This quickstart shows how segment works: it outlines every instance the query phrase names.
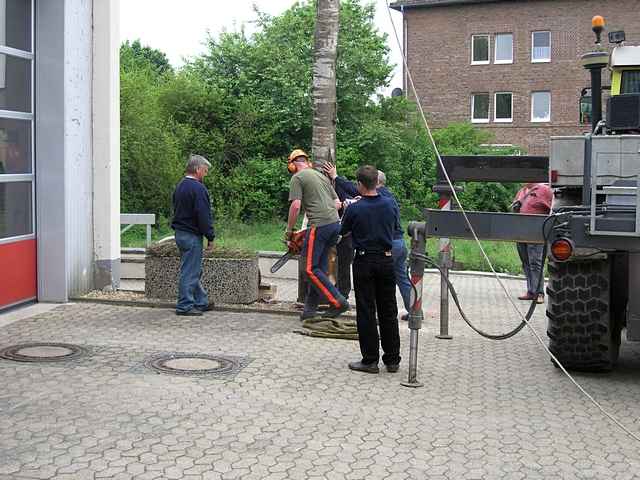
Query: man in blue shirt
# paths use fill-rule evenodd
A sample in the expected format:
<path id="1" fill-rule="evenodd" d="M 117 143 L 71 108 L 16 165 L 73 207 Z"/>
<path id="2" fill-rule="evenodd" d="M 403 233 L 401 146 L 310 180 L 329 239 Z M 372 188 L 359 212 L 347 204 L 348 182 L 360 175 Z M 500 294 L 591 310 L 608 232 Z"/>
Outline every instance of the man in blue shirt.
<path id="1" fill-rule="evenodd" d="M 395 294 L 395 278 L 392 248 L 394 230 L 398 222 L 397 209 L 392 199 L 382 195 L 377 191 L 378 171 L 374 166 L 366 165 L 359 168 L 356 173 L 358 193 L 362 196 L 360 200 L 347 207 L 342 220 L 341 235 L 351 234 L 355 252 L 353 267 L 354 287 L 356 299 L 356 319 L 362 360 L 349 363 L 349 369 L 370 373 L 379 373 L 379 344 L 383 352 L 382 360 L 389 372 L 397 372 L 400 364 L 400 343 Z M 376 311 L 379 328 L 376 324 Z"/>
<path id="2" fill-rule="evenodd" d="M 398 220 L 394 228 L 392 252 L 393 256 L 396 282 L 400 292 L 406 312 L 409 312 L 411 308 L 411 297 L 412 285 L 407 273 L 406 265 L 406 261 L 408 253 L 404 240 L 404 234 L 400 222 L 400 216 L 399 207 L 396 199 L 392 192 L 386 187 L 386 176 L 383 171 L 378 170 L 377 189 L 378 193 L 393 200 Z M 323 167 L 326 174 L 334 181 L 336 192 L 344 192 L 344 196 L 357 197 L 359 194 L 356 184 L 337 174 L 335 165 L 331 164 L 327 164 Z M 407 320 L 407 315 L 403 315 L 403 320 Z"/>
<path id="3" fill-rule="evenodd" d="M 211 310 L 212 306 L 208 301 L 208 296 L 200 281 L 202 270 L 203 246 L 203 236 L 208 240 L 207 250 L 212 251 L 215 235 L 213 225 L 213 218 L 208 191 L 202 182 L 208 171 L 210 164 L 204 157 L 197 155 L 191 155 L 187 164 L 185 177 L 177 185 L 173 195 L 173 204 L 174 216 L 171 226 L 175 231 L 175 241 L 181 253 L 181 264 L 179 277 L 178 300 L 176 307 L 176 314 L 187 316 L 201 316 L 203 311 Z"/>

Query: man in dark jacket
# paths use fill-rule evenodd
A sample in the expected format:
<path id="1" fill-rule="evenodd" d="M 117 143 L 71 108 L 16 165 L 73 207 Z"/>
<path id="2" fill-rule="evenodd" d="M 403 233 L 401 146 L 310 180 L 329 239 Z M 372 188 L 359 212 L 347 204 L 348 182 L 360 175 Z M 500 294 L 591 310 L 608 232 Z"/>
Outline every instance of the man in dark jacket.
<path id="1" fill-rule="evenodd" d="M 208 171 L 210 164 L 204 157 L 197 155 L 191 155 L 187 164 L 185 177 L 178 184 L 173 195 L 173 204 L 174 216 L 171 226 L 175 231 L 175 237 L 176 243 L 181 253 L 181 263 L 179 279 L 178 300 L 176 307 L 176 314 L 187 316 L 201 316 L 203 311 L 211 310 L 207 294 L 200 281 L 202 270 L 203 246 L 203 236 L 208 240 L 207 250 L 212 251 L 215 234 L 213 226 L 213 218 L 208 191 L 202 182 Z"/>
<path id="2" fill-rule="evenodd" d="M 391 198 L 381 195 L 377 189 L 378 171 L 374 166 L 366 165 L 359 168 L 357 172 L 358 190 L 362 198 L 347 208 L 342 220 L 341 235 L 351 233 L 355 252 L 353 267 L 354 287 L 356 298 L 356 320 L 362 360 L 349 363 L 349 369 L 370 373 L 378 373 L 379 349 L 381 344 L 383 352 L 382 360 L 389 372 L 397 372 L 400 364 L 400 343 L 395 290 L 396 283 L 392 253 L 393 233 L 398 221 L 396 205 Z M 379 335 L 376 323 L 376 312 L 379 325 Z"/>

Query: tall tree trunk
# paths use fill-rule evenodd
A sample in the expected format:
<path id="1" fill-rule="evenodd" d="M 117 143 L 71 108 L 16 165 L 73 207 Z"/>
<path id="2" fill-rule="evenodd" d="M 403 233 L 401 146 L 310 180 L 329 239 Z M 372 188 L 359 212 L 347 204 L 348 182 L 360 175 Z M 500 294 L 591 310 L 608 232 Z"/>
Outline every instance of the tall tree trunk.
<path id="1" fill-rule="evenodd" d="M 339 12 L 340 4 L 339 0 L 317 0 L 317 12 L 314 42 L 313 93 L 313 119 L 312 154 L 314 166 L 319 166 L 326 162 L 335 162 L 337 105 L 336 90 L 336 66 L 339 25 Z"/>

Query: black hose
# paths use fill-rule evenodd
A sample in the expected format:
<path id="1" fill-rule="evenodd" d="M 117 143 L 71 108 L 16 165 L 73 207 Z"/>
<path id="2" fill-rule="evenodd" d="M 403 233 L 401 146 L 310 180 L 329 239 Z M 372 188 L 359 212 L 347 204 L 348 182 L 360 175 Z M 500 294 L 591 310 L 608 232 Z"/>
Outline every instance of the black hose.
<path id="1" fill-rule="evenodd" d="M 452 283 L 439 265 L 425 254 L 412 252 L 413 258 L 418 258 L 435 267 L 440 273 L 447 284 L 448 289 L 461 316 L 470 328 L 483 337 L 492 340 L 505 340 L 511 338 L 521 331 L 532 317 L 537 306 L 537 295 L 533 298 L 523 321 L 511 331 L 501 334 L 491 334 L 483 331 L 475 326 L 468 318 L 461 307 L 457 293 Z M 543 235 L 544 243 L 541 269 L 537 285 L 544 284 L 544 267 L 547 255 L 547 240 L 550 232 L 557 221 L 557 215 L 547 217 L 543 223 Z M 546 227 L 548 220 L 553 218 L 553 224 L 547 232 Z M 412 281 L 412 286 L 415 296 L 417 300 L 417 290 Z"/>

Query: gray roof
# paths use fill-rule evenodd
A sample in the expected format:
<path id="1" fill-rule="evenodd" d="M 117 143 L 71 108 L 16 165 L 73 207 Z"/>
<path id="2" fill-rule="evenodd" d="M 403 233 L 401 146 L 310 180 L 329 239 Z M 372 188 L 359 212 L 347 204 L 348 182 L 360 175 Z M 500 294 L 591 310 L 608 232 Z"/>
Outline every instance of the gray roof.
<path id="1" fill-rule="evenodd" d="M 489 3 L 502 1 L 506 0 L 398 0 L 390 4 L 391 8 L 399 10 L 403 7 L 407 8 L 420 7 L 432 7 L 453 5 L 462 4 L 468 4 Z"/>

